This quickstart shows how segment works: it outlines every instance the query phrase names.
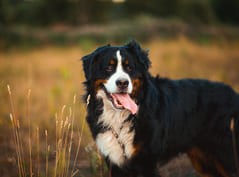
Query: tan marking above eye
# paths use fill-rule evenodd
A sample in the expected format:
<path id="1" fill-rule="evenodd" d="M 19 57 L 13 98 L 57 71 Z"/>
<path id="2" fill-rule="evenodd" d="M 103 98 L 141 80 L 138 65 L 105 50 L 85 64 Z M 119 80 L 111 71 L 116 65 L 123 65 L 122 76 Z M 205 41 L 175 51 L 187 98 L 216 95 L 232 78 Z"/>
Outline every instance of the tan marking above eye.
<path id="1" fill-rule="evenodd" d="M 109 62 L 110 65 L 114 65 L 115 64 L 115 60 L 113 59 L 112 58 Z"/>
<path id="2" fill-rule="evenodd" d="M 129 60 L 127 59 L 125 59 L 124 64 L 127 65 L 129 64 Z"/>

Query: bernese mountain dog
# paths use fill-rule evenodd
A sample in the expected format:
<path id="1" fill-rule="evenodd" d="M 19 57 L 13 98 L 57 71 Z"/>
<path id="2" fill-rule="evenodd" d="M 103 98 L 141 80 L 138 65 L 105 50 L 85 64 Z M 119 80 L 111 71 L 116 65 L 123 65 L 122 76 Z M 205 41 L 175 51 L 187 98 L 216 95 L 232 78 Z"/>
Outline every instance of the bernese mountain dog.
<path id="1" fill-rule="evenodd" d="M 138 43 L 134 40 L 123 46 L 114 46 L 108 45 L 100 47 L 90 54 L 82 58 L 84 71 L 86 80 L 84 83 L 86 90 L 84 98 L 87 103 L 87 121 L 97 146 L 100 152 L 105 159 L 109 168 L 112 177 L 154 177 L 159 176 L 157 168 L 157 164 L 162 165 L 180 153 L 186 153 L 190 159 L 194 167 L 200 176 L 205 177 L 228 177 L 237 176 L 238 157 L 237 153 L 239 145 L 239 94 L 234 91 L 231 87 L 222 83 L 199 79 L 192 79 L 172 80 L 158 76 L 154 77 L 148 71 L 151 63 L 148 57 L 148 52 L 142 49 Z M 234 136 L 230 128 L 230 123 L 233 122 Z"/>

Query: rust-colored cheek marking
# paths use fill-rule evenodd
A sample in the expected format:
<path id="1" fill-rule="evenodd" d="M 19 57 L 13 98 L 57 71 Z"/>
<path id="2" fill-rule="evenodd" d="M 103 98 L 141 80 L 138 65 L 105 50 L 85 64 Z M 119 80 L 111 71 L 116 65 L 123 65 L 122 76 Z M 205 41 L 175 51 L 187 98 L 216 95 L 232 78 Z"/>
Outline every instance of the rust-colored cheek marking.
<path id="1" fill-rule="evenodd" d="M 94 84 L 94 89 L 96 93 L 99 89 L 101 89 L 103 84 L 107 82 L 106 81 L 105 79 L 99 79 L 95 81 Z"/>
<path id="2" fill-rule="evenodd" d="M 133 87 L 132 96 L 135 97 L 139 94 L 140 88 L 142 84 L 140 79 L 133 79 L 132 81 Z"/>
<path id="3" fill-rule="evenodd" d="M 140 153 L 142 146 L 143 143 L 142 142 L 138 142 L 138 143 L 133 145 L 133 155 L 132 156 L 134 157 L 138 155 Z"/>
<path id="4" fill-rule="evenodd" d="M 210 170 L 210 168 L 217 171 L 221 176 L 225 177 L 229 177 L 228 173 L 225 170 L 222 164 L 216 159 L 203 151 L 199 148 L 198 147 L 194 147 L 187 152 L 187 153 L 192 163 L 192 164 L 196 170 L 200 175 L 200 176 L 205 177 L 214 177 L 212 173 L 211 175 L 209 170 L 208 172 L 208 167 Z"/>

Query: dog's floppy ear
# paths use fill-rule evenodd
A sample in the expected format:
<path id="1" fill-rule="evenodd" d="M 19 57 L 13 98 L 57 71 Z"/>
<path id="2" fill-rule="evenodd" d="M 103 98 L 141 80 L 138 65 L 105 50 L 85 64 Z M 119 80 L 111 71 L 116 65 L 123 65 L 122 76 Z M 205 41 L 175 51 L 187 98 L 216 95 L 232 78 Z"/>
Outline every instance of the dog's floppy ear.
<path id="1" fill-rule="evenodd" d="M 142 49 L 138 43 L 134 40 L 131 41 L 126 45 L 131 52 L 136 55 L 136 56 L 141 64 L 143 64 L 146 70 L 148 70 L 151 65 L 151 63 L 148 57 L 148 51 Z"/>
<path id="2" fill-rule="evenodd" d="M 92 73 L 91 74 L 92 70 L 92 69 L 94 62 L 96 59 L 99 53 L 111 45 L 109 43 L 108 45 L 97 48 L 95 51 L 90 54 L 89 54 L 85 56 L 81 58 L 83 59 L 81 59 L 83 63 L 83 68 L 86 80 L 88 81 L 90 80 L 92 76 L 91 77 Z"/>

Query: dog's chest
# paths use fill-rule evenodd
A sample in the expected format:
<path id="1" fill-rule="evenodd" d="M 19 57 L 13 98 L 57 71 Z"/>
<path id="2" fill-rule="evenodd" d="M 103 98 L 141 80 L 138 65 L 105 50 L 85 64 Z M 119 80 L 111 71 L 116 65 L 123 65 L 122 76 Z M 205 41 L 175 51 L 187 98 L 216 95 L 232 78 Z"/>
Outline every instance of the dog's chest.
<path id="1" fill-rule="evenodd" d="M 99 133 L 96 138 L 96 143 L 101 153 L 106 157 L 108 157 L 111 162 L 119 166 L 123 165 L 131 158 L 134 153 L 135 149 L 133 145 L 135 131 L 132 126 L 133 126 L 131 121 L 126 121 L 130 114 L 129 111 L 125 110 L 115 110 L 110 107 L 107 107 L 107 102 L 104 106 L 103 112 L 99 119 L 98 123 L 103 125 L 106 129 L 103 133 Z"/>

